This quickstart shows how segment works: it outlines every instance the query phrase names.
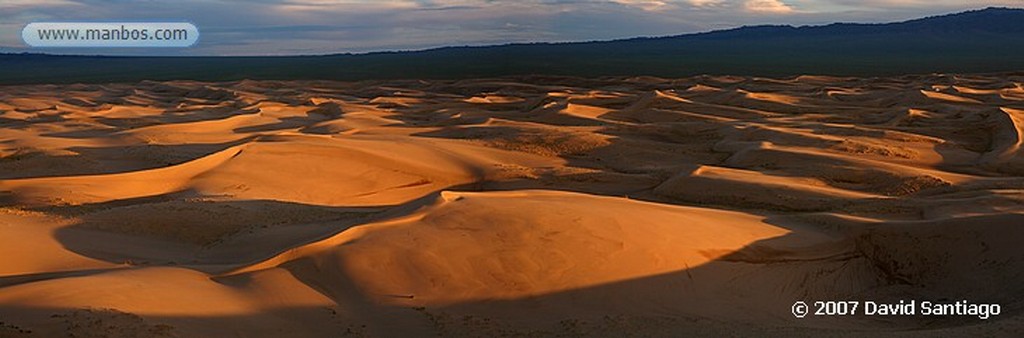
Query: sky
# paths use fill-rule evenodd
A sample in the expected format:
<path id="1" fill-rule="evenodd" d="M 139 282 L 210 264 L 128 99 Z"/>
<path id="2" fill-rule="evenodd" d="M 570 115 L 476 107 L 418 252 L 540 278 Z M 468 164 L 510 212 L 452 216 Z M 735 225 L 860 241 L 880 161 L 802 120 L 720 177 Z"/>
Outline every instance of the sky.
<path id="1" fill-rule="evenodd" d="M 138 55 L 299 55 L 422 49 L 445 46 L 482 45 L 524 42 L 554 42 L 603 40 L 643 36 L 664 36 L 759 24 L 811 25 L 838 22 L 890 22 L 993 6 L 1024 7 L 1024 0 L 646 0 L 270 0 L 0 0 L 0 51 L 87 54 Z M 138 21 L 153 20 L 178 20 L 193 22 L 201 32 L 200 42 L 191 48 L 169 49 L 40 49 L 27 47 L 21 39 L 21 29 L 31 21 L 87 21 L 112 20 Z"/>

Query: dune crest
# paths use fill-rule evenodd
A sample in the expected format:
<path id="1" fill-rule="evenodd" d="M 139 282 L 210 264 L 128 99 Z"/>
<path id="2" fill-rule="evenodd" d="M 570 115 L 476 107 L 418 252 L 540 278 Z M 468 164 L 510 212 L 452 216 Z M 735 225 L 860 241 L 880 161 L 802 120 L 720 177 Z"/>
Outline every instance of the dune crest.
<path id="1" fill-rule="evenodd" d="M 1024 94 L 1020 75 L 935 75 L 867 79 L 809 76 L 781 79 L 719 76 L 667 79 L 652 77 L 584 79 L 565 77 L 345 82 L 318 81 L 154 82 L 124 84 L 5 87 L 0 93 L 0 257 L 0 336 L 152 336 L 156 337 L 399 336 L 624 336 L 848 334 L 870 336 L 895 330 L 940 336 L 992 335 L 1023 330 L 1024 257 L 1015 239 L 1024 236 L 1024 156 Z M 1001 303 L 1004 311 L 997 320 L 911 318 L 795 318 L 788 312 L 794 301 L 815 299 L 963 299 Z"/>

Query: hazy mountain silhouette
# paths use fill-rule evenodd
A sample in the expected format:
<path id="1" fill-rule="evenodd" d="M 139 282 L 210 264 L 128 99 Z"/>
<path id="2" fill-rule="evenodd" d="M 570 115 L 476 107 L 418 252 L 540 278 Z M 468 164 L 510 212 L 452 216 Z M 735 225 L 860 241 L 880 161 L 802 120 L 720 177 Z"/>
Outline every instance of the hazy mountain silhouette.
<path id="1" fill-rule="evenodd" d="M 1024 32 L 1024 21 L 1020 21 L 1024 14 L 1024 9 L 991 8 L 900 22 L 880 24 L 838 23 L 821 26 L 806 26 L 798 27 L 778 25 L 747 26 L 733 29 L 670 37 L 665 39 L 690 38 L 710 38 L 714 39 L 733 38 L 785 38 L 797 37 L 804 38 L 830 36 L 862 37 L 872 35 L 912 34 L 939 35 L 948 38 L 950 34 L 957 35 L 990 34 L 1018 34 Z"/>
<path id="2" fill-rule="evenodd" d="M 646 75 L 674 77 L 702 74 L 728 74 L 778 76 L 809 74 L 875 76 L 914 73 L 953 72 L 999 72 L 1024 71 L 1024 9 L 989 8 L 888 24 L 839 23 L 821 26 L 747 26 L 733 29 L 675 36 L 591 42 L 516 44 L 480 47 L 448 47 L 421 51 L 284 57 L 100 57 L 17 54 L 0 55 L 0 83 L 123 81 L 181 79 L 213 80 L 256 79 L 326 79 L 349 80 L 405 78 L 458 78 L 536 74 L 590 76 L 621 75 Z"/>

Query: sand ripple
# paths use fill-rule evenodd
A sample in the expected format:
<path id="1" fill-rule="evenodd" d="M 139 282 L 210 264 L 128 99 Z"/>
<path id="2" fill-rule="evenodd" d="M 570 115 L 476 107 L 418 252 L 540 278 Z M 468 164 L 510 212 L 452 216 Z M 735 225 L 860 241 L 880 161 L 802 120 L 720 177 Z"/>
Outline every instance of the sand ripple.
<path id="1" fill-rule="evenodd" d="M 329 82 L 325 81 L 145 82 L 135 84 L 15 86 L 0 90 L 0 257 L 0 336 L 281 336 L 509 335 L 676 336 L 685 333 L 721 335 L 864 334 L 893 330 L 939 335 L 998 335 L 1023 329 L 1024 253 L 1014 239 L 1024 235 L 1024 90 L 1022 77 L 933 75 L 867 79 L 804 76 L 788 79 L 730 77 L 581 79 L 548 77 L 447 81 Z M 788 307 L 797 299 L 966 299 L 1002 303 L 1000 320 L 904 318 L 793 319 Z"/>

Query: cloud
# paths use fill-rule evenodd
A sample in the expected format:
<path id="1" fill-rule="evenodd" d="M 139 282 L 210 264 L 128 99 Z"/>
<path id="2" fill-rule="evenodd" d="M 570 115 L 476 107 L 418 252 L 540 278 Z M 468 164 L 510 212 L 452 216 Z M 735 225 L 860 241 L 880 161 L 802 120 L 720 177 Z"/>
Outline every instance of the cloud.
<path id="1" fill-rule="evenodd" d="M 1000 0 L 978 1 L 950 0 L 827 0 L 826 2 L 852 7 L 869 8 L 908 8 L 947 7 L 958 6 L 972 8 L 979 8 L 989 6 L 1024 6 L 1024 1 L 1020 0 Z"/>
<path id="2" fill-rule="evenodd" d="M 744 8 L 749 11 L 759 13 L 784 14 L 793 13 L 794 9 L 788 5 L 779 0 L 747 0 L 744 4 Z"/>
<path id="3" fill-rule="evenodd" d="M 688 3 L 696 7 L 709 7 L 721 5 L 725 3 L 725 0 L 689 0 Z"/>
<path id="4" fill-rule="evenodd" d="M 668 5 L 668 3 L 664 1 L 652 0 L 612 0 L 612 2 L 628 6 L 638 7 L 644 10 L 652 11 L 666 8 Z"/>
<path id="5" fill-rule="evenodd" d="M 19 7 L 46 7 L 66 5 L 72 5 L 76 3 L 68 0 L 6 0 L 0 3 L 0 8 Z"/>

